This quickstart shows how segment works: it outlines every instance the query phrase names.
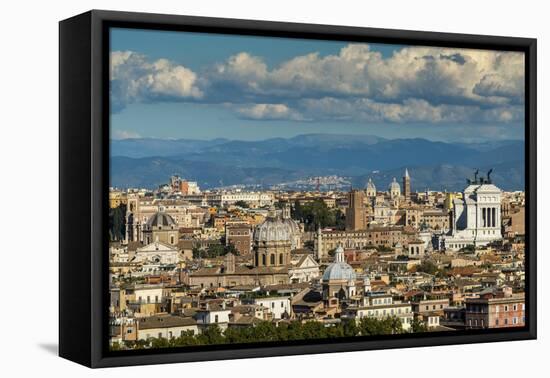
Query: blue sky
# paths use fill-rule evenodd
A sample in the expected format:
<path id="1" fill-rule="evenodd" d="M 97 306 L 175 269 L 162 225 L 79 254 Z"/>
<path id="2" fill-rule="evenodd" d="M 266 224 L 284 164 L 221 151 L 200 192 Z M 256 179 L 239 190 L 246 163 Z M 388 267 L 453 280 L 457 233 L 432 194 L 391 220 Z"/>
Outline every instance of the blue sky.
<path id="1" fill-rule="evenodd" d="M 311 133 L 370 134 L 391 138 L 421 137 L 434 140 L 457 141 L 478 141 L 490 139 L 522 139 L 524 133 L 523 96 L 523 55 L 516 53 L 373 44 L 359 44 L 336 41 L 325 41 L 124 29 L 111 29 L 111 138 L 144 137 L 210 139 L 219 137 L 248 140 L 282 137 Z"/>

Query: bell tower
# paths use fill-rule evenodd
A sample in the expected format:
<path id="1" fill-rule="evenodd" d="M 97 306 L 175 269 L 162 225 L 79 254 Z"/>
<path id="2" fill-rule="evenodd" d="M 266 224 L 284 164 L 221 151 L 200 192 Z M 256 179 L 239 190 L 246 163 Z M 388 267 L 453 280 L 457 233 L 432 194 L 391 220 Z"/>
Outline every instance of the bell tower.
<path id="1" fill-rule="evenodd" d="M 403 178 L 403 192 L 405 199 L 405 200 L 409 201 L 410 200 L 411 190 L 410 178 L 409 173 L 407 168 L 406 167 L 405 172 Z"/>

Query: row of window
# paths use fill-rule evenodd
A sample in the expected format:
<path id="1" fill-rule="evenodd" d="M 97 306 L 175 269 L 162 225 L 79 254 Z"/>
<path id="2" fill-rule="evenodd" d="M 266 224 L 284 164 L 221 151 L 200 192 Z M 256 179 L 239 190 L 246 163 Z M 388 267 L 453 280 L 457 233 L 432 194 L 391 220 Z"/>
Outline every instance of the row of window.
<path id="1" fill-rule="evenodd" d="M 174 337 L 173 333 L 174 332 L 170 331 L 168 333 L 168 338 L 170 339 Z M 184 336 L 185 333 L 190 331 L 181 330 L 180 332 L 180 336 Z M 158 338 L 163 338 L 163 335 L 160 331 L 158 334 Z M 146 334 L 146 339 L 152 338 L 150 334 Z M 194 334 L 194 330 L 190 330 L 192 336 Z M 132 333 L 130 329 L 128 333 Z"/>
<path id="2" fill-rule="evenodd" d="M 391 315 L 402 314 L 406 314 L 411 312 L 411 309 L 407 307 L 403 307 L 405 308 L 401 308 L 386 310 L 387 309 L 379 310 L 368 310 L 367 313 L 368 316 Z"/>
<path id="3" fill-rule="evenodd" d="M 271 265 L 275 265 L 276 258 L 275 254 L 270 254 L 270 263 Z M 285 255 L 281 254 L 279 256 L 279 264 L 282 265 L 284 264 L 284 256 Z M 261 255 L 261 259 L 262 265 L 266 265 L 266 255 Z"/>
<path id="4" fill-rule="evenodd" d="M 502 307 L 504 312 L 508 312 L 511 307 L 513 311 L 518 311 L 518 308 L 520 308 L 518 304 L 514 304 L 510 307 L 509 305 L 496 305 L 495 308 L 495 312 L 500 312 Z M 521 310 L 524 311 L 525 309 L 525 304 L 521 304 Z"/>
<path id="5" fill-rule="evenodd" d="M 138 298 L 138 302 L 141 303 L 151 303 L 151 297 L 149 296 L 146 297 L 146 301 L 144 301 L 144 298 L 140 296 Z M 157 296 L 155 296 L 155 302 L 152 303 L 158 303 L 159 301 L 159 297 Z"/>
<path id="6" fill-rule="evenodd" d="M 385 304 L 390 304 L 392 303 L 392 299 L 387 297 L 385 298 L 376 298 L 372 300 L 372 302 L 374 305 Z"/>
<path id="7" fill-rule="evenodd" d="M 443 309 L 443 304 L 439 304 L 441 305 L 432 305 L 432 310 L 436 310 L 439 306 L 439 309 Z M 430 310 L 430 306 L 428 305 L 426 305 L 425 308 L 426 311 L 429 311 Z"/>

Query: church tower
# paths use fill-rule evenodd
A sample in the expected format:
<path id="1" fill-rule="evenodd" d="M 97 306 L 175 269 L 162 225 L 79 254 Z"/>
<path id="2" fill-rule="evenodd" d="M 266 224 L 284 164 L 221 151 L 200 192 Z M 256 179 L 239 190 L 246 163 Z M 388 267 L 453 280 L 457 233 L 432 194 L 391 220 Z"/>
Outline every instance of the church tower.
<path id="1" fill-rule="evenodd" d="M 411 191 L 410 178 L 409 173 L 407 168 L 406 167 L 405 172 L 403 178 L 403 193 L 406 201 L 410 200 Z"/>
<path id="2" fill-rule="evenodd" d="M 346 210 L 346 231 L 353 231 L 362 230 L 366 229 L 366 209 L 364 205 L 364 192 L 361 190 L 354 190 L 352 189 L 349 194 L 348 201 L 349 202 L 348 207 Z"/>

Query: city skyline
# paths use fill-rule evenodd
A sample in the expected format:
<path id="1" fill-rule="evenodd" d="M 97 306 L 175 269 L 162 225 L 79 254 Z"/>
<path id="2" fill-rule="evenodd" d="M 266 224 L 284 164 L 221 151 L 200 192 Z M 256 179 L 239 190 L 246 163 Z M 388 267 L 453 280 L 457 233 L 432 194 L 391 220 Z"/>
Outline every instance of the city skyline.
<path id="1" fill-rule="evenodd" d="M 112 351 L 339 338 L 474 331 L 521 328 L 527 325 L 525 305 L 525 222 L 524 59 L 522 53 L 329 41 L 119 29 L 111 30 L 111 90 L 109 212 L 109 344 Z"/>

